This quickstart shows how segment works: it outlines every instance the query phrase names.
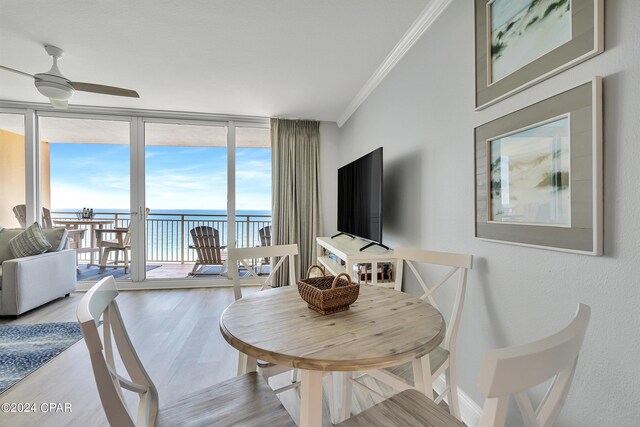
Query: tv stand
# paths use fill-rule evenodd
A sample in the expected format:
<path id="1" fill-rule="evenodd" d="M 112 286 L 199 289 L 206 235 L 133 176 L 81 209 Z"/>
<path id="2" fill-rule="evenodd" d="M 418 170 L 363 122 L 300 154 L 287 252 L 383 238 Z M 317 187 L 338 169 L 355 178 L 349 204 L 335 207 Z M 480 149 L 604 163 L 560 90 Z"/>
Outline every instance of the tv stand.
<path id="1" fill-rule="evenodd" d="M 356 283 L 363 285 L 373 285 L 400 290 L 401 283 L 395 283 L 396 260 L 392 249 L 380 247 L 376 244 L 366 245 L 370 242 L 358 238 L 348 239 L 338 239 L 334 240 L 330 237 L 318 237 L 316 241 L 317 245 L 317 263 L 325 268 L 327 274 L 336 276 L 341 273 L 348 273 Z M 371 249 L 362 253 L 363 246 Z"/>
<path id="2" fill-rule="evenodd" d="M 380 243 L 375 242 L 371 242 L 358 250 L 361 251 L 361 252 L 368 248 L 376 245 L 386 249 L 389 250 L 389 247 Z"/>
<path id="3" fill-rule="evenodd" d="M 352 238 L 353 239 L 357 238 L 356 237 L 350 234 L 344 232 L 340 232 L 336 234 L 332 236 L 331 235 L 331 239 L 333 239 L 339 236 L 344 235 L 345 235 Z"/>

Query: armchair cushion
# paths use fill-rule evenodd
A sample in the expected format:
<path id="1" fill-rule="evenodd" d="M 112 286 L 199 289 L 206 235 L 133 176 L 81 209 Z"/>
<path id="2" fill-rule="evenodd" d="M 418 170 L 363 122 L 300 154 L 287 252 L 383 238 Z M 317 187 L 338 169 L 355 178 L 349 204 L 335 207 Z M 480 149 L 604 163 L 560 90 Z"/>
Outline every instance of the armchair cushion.
<path id="1" fill-rule="evenodd" d="M 52 246 L 38 223 L 35 223 L 9 241 L 10 250 L 15 257 L 18 258 L 41 254 L 45 252 L 52 247 Z"/>

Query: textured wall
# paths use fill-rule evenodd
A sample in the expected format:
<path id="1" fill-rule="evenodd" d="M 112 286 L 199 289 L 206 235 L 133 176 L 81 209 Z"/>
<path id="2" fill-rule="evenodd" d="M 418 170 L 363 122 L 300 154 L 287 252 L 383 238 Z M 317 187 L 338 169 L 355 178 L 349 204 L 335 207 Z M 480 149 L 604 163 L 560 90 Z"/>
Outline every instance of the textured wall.
<path id="1" fill-rule="evenodd" d="M 459 368 L 461 389 L 482 405 L 476 382 L 483 352 L 490 348 L 512 345 L 541 337 L 567 324 L 579 301 L 592 305 L 592 317 L 574 384 L 558 426 L 635 426 L 640 418 L 640 347 L 639 342 L 640 314 L 640 174 L 638 164 L 640 157 L 640 41 L 640 2 L 636 0 L 606 1 L 606 52 L 483 111 L 474 113 L 473 13 L 471 0 L 455 0 L 344 126 L 339 130 L 340 165 L 383 145 L 385 152 L 385 243 L 394 246 L 415 246 L 445 251 L 469 252 L 476 257 L 471 274 L 459 342 Z M 605 214 L 603 258 L 480 241 L 473 238 L 474 199 L 473 130 L 476 126 L 587 81 L 595 75 L 604 76 L 604 194 Z M 335 189 L 324 188 L 324 212 L 335 214 L 335 205 L 326 206 L 335 196 Z M 324 235 L 335 231 L 325 228 Z"/>

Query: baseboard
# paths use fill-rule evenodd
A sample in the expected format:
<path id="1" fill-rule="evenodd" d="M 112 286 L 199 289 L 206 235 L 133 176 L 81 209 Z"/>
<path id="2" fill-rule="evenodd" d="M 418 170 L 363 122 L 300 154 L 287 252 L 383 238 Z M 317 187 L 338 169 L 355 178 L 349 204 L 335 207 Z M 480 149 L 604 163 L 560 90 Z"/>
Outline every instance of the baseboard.
<path id="1" fill-rule="evenodd" d="M 479 421 L 481 414 L 481 407 L 469 396 L 458 387 L 458 392 L 461 416 L 463 422 L 469 427 L 476 427 Z M 444 376 L 440 376 L 433 384 L 434 389 L 437 393 L 441 393 L 446 387 Z"/>

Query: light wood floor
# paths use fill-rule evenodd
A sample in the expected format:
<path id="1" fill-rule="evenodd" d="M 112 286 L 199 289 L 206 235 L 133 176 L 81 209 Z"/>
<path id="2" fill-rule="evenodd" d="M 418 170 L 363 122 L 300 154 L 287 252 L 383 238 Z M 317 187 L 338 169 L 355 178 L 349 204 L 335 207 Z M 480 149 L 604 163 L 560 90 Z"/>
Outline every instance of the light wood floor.
<path id="1" fill-rule="evenodd" d="M 138 291 L 123 291 L 118 300 L 125 323 L 140 357 L 158 389 L 161 407 L 194 390 L 206 387 L 235 376 L 238 353 L 224 341 L 219 331 L 218 323 L 221 313 L 233 300 L 232 288 Z M 44 413 L 40 411 L 33 413 L 0 413 L 0 426 L 108 426 L 97 392 L 85 343 L 81 340 L 1 395 L 0 403 L 35 403 L 38 409 L 42 403 L 71 403 L 71 413 Z M 0 323 L 32 323 L 76 321 L 75 311 L 82 294 L 73 292 L 70 297 L 57 300 L 23 315 L 17 320 L 0 316 Z M 299 398 L 296 389 L 280 394 L 281 400 L 297 422 Z M 372 398 L 356 391 L 354 395 L 353 413 L 357 413 L 375 403 Z M 287 373 L 272 379 L 276 386 L 289 380 Z M 330 426 L 328 408 L 325 401 L 324 426 Z M 132 408 L 138 403 L 134 395 L 127 398 Z M 256 292 L 254 288 L 242 292 Z M 377 384 L 367 384 L 373 387 L 379 389 Z"/>

